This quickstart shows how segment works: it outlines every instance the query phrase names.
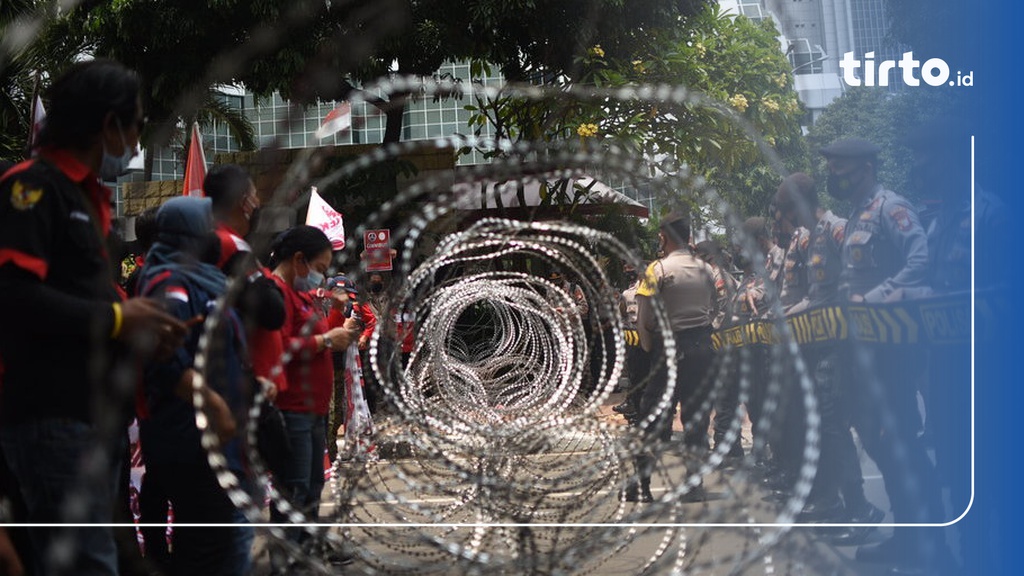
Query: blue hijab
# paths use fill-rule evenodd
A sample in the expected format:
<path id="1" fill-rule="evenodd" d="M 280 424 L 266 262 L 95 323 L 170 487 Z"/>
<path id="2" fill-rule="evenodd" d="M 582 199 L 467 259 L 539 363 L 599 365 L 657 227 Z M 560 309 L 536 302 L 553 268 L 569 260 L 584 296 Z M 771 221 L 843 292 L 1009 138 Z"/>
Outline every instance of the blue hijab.
<path id="1" fill-rule="evenodd" d="M 212 201 L 208 198 L 187 197 L 181 196 L 167 201 L 159 209 L 156 216 L 157 237 L 156 241 L 146 256 L 139 286 L 146 286 L 151 279 L 167 270 L 181 276 L 214 297 L 224 293 L 227 283 L 226 275 L 217 267 L 203 260 L 204 252 L 217 245 L 212 212 Z"/>

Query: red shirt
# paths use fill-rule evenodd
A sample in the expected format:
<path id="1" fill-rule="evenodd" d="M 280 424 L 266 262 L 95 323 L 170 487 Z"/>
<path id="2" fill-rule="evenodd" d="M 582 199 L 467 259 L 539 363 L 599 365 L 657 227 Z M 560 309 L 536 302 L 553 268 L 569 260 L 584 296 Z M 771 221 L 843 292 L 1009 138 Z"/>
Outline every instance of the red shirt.
<path id="1" fill-rule="evenodd" d="M 327 321 L 310 295 L 297 291 L 275 275 L 271 276 L 284 293 L 286 314 L 281 334 L 285 350 L 290 352 L 291 357 L 284 367 L 288 387 L 277 395 L 276 404 L 281 410 L 326 415 L 330 407 L 330 400 L 333 389 L 333 361 L 330 349 L 318 350 L 317 336 L 329 330 Z M 302 336 L 303 329 L 312 318 L 313 324 L 306 336 Z"/>

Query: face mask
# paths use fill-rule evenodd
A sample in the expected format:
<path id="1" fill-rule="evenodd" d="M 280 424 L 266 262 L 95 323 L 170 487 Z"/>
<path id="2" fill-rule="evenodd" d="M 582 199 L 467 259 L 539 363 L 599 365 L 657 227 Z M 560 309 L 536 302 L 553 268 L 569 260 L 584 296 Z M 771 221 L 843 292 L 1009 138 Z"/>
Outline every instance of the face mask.
<path id="1" fill-rule="evenodd" d="M 862 169 L 857 169 L 844 174 L 829 174 L 827 181 L 827 191 L 829 195 L 840 200 L 847 199 L 852 195 L 854 191 L 863 181 L 864 177 Z M 860 173 L 860 177 L 856 181 L 850 176 L 855 172 Z"/>
<path id="2" fill-rule="evenodd" d="M 119 131 L 124 149 L 124 153 L 119 157 L 114 156 L 109 154 L 104 145 L 102 161 L 99 172 L 100 177 L 105 181 L 112 181 L 121 176 L 127 173 L 129 164 L 134 156 L 135 150 L 127 145 L 124 139 L 123 134 L 119 127 Z"/>
<path id="3" fill-rule="evenodd" d="M 369 292 L 376 294 L 382 292 L 384 287 L 382 282 L 371 282 L 369 285 Z"/>
<path id="4" fill-rule="evenodd" d="M 630 283 L 631 283 L 635 282 L 638 277 L 638 273 L 635 271 L 628 271 L 626 272 L 625 273 L 625 279 Z"/>
<path id="5" fill-rule="evenodd" d="M 317 271 L 310 268 L 308 274 L 305 276 L 296 276 L 294 283 L 295 289 L 299 291 L 309 291 L 314 290 L 322 286 L 325 281 L 325 276 Z"/>

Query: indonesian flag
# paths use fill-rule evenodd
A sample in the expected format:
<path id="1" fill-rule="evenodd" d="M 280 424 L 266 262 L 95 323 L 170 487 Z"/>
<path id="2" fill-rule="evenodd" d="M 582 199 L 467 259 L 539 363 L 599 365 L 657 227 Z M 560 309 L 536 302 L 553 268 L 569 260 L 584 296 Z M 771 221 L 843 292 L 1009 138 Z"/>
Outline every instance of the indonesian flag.
<path id="1" fill-rule="evenodd" d="M 201 197 L 205 196 L 203 189 L 203 184 L 207 170 L 205 155 L 202 145 L 199 130 L 198 123 L 194 121 L 192 129 L 191 138 L 185 172 L 183 192 L 183 196 L 190 196 Z"/>
<path id="2" fill-rule="evenodd" d="M 39 95 L 36 95 L 33 102 L 32 117 L 32 123 L 29 141 L 29 149 L 34 150 L 37 144 L 43 121 L 46 114 L 42 101 Z"/>
<path id="3" fill-rule="evenodd" d="M 345 237 L 342 214 L 333 209 L 318 193 L 317 189 L 313 186 L 307 213 L 305 223 L 323 231 L 331 241 L 333 250 L 342 250 L 345 246 Z"/>
<path id="4" fill-rule="evenodd" d="M 323 139 L 342 131 L 349 129 L 352 125 L 351 106 L 349 102 L 343 102 L 328 113 L 320 127 L 314 132 L 314 137 L 318 139 Z"/>

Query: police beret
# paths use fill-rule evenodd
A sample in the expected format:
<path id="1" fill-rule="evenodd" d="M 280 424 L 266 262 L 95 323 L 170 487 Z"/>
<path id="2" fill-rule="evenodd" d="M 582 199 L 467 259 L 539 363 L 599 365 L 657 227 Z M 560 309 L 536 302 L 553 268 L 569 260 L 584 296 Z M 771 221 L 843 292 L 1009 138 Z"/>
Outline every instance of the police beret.
<path id="1" fill-rule="evenodd" d="M 838 140 L 820 150 L 820 153 L 827 158 L 843 158 L 841 157 L 854 158 L 876 156 L 880 150 L 878 146 L 866 140 L 858 138 L 848 138 Z"/>

